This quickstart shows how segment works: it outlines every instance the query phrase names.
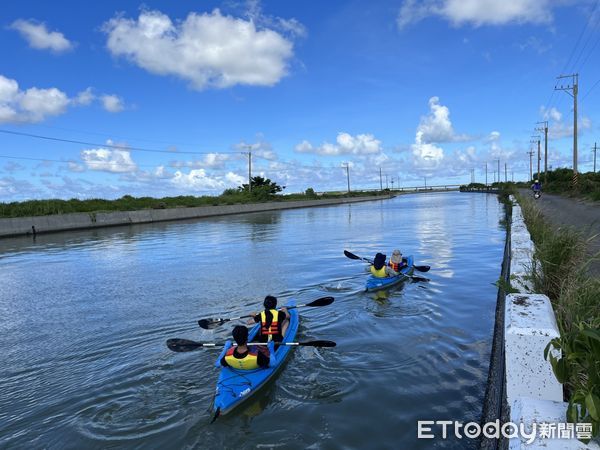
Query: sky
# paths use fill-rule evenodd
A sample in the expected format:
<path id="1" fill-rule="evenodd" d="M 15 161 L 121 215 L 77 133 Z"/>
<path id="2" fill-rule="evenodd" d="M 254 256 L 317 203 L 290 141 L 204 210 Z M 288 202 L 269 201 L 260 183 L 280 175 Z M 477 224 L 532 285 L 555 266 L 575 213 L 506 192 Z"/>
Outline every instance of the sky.
<path id="1" fill-rule="evenodd" d="M 556 91 L 555 86 L 571 87 L 573 78 L 557 79 L 559 75 L 579 74 L 578 117 L 578 171 L 592 171 L 594 142 L 600 143 L 600 0 L 503 0 L 257 1 L 106 1 L 100 2 L 23 0 L 4 4 L 0 16 L 0 202 L 50 198 L 118 198 L 124 195 L 143 196 L 216 195 L 247 182 L 250 156 L 252 175 L 264 176 L 285 187 L 284 193 L 345 190 L 349 176 L 351 190 L 463 184 L 476 181 L 495 180 L 499 160 L 501 179 L 529 180 L 530 150 L 536 151 L 540 122 L 548 121 L 548 165 L 552 168 L 573 166 L 573 100 L 570 89 Z"/>

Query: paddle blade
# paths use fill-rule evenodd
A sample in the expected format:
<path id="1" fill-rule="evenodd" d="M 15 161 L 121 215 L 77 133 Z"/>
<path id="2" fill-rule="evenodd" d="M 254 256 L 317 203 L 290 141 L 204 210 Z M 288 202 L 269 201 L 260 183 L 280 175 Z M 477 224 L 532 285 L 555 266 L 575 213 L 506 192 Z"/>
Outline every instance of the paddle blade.
<path id="1" fill-rule="evenodd" d="M 358 256 L 346 250 L 344 250 L 344 255 L 349 258 L 352 259 L 359 260 L 362 259 Z"/>
<path id="2" fill-rule="evenodd" d="M 216 345 L 212 343 L 202 343 L 189 340 L 185 339 L 173 338 L 175 339 L 168 339 L 166 343 L 168 348 L 172 351 L 177 352 L 185 352 L 194 351 L 200 348 L 205 347 L 213 347 Z"/>
<path id="3" fill-rule="evenodd" d="M 420 265 L 422 266 L 413 266 L 417 271 L 424 272 L 428 272 L 430 270 L 430 266 L 424 265 Z"/>
<path id="4" fill-rule="evenodd" d="M 412 279 L 419 282 L 426 282 L 431 281 L 428 278 L 416 276 L 411 276 Z"/>
<path id="5" fill-rule="evenodd" d="M 335 347 L 337 342 L 325 340 L 314 340 L 316 341 L 299 342 L 298 345 L 301 346 L 322 347 Z"/>
<path id="6" fill-rule="evenodd" d="M 209 330 L 212 329 L 219 327 L 220 325 L 229 320 L 230 319 L 200 319 L 199 321 L 198 319 L 198 324 L 201 328 Z"/>
<path id="7" fill-rule="evenodd" d="M 334 297 L 329 296 L 327 297 L 323 297 L 316 300 L 305 305 L 303 306 L 314 307 L 327 306 L 334 302 Z"/>

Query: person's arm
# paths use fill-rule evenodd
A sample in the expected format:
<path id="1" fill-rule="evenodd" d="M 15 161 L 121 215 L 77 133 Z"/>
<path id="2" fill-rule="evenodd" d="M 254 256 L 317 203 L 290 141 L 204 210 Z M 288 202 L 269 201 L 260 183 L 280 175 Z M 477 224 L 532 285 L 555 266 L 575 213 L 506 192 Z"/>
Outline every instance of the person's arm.
<path id="1" fill-rule="evenodd" d="M 287 307 L 283 306 L 282 308 L 281 306 L 280 312 L 284 313 L 285 314 L 285 318 L 289 320 L 291 316 L 289 312 L 288 311 Z"/>
<path id="2" fill-rule="evenodd" d="M 221 353 L 217 359 L 214 366 L 218 368 L 219 366 L 228 367 L 228 363 L 225 360 L 225 356 L 227 352 L 231 347 L 233 343 L 229 340 L 227 340 Z"/>
<path id="3" fill-rule="evenodd" d="M 258 351 L 257 354 L 257 363 L 259 367 L 264 368 L 269 367 L 270 357 L 265 355 L 262 351 Z"/>
<path id="4" fill-rule="evenodd" d="M 253 312 L 250 314 L 254 317 L 249 318 L 247 322 L 248 325 L 252 325 L 255 323 L 261 322 L 260 321 L 260 314 L 255 314 L 257 313 Z"/>
<path id="5" fill-rule="evenodd" d="M 399 274 L 391 268 L 392 267 L 386 266 L 386 275 L 389 276 L 396 276 Z"/>

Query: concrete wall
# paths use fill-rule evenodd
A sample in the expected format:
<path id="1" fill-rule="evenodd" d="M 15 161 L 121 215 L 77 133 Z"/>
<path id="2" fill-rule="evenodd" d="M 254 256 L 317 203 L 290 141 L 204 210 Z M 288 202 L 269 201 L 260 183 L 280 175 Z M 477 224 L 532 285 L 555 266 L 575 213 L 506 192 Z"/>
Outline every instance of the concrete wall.
<path id="1" fill-rule="evenodd" d="M 28 234 L 32 233 L 32 227 L 35 227 L 35 233 L 44 233 L 70 230 L 155 222 L 197 218 L 234 214 L 309 207 L 315 207 L 369 201 L 393 198 L 391 195 L 362 197 L 327 199 L 300 201 L 289 201 L 247 204 L 164 209 L 153 209 L 133 211 L 125 211 L 86 213 L 74 213 L 68 214 L 0 219 L 0 238 Z"/>

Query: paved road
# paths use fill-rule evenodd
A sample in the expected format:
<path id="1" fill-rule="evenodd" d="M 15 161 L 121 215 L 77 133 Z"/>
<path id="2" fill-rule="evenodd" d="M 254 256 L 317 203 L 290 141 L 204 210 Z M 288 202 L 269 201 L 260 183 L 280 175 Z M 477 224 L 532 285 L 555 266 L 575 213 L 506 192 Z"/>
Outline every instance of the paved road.
<path id="1" fill-rule="evenodd" d="M 570 198 L 557 195 L 543 194 L 536 202 L 542 213 L 548 221 L 556 226 L 572 228 L 579 232 L 586 239 L 593 238 L 589 241 L 588 248 L 589 256 L 600 253 L 600 202 L 593 202 L 585 200 Z M 595 260 L 589 267 L 589 271 L 592 276 L 600 277 L 600 260 Z M 521 195 L 532 195 L 531 191 L 521 190 Z"/>

